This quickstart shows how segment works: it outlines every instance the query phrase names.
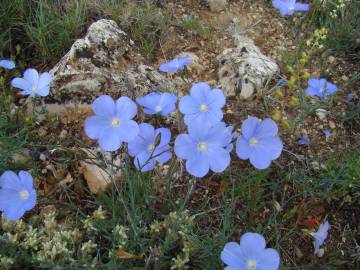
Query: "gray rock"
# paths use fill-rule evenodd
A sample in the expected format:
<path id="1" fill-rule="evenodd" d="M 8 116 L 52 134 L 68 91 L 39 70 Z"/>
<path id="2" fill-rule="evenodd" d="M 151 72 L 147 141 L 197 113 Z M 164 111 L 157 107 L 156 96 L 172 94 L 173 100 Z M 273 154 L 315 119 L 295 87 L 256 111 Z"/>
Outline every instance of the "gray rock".
<path id="1" fill-rule="evenodd" d="M 255 92 L 261 90 L 265 81 L 279 71 L 278 65 L 271 59 L 263 54 L 250 38 L 242 35 L 235 36 L 237 43 L 237 47 L 226 49 L 217 57 L 220 67 L 218 73 L 220 83 L 227 97 L 228 96 L 233 96 L 238 95 L 243 99 L 251 99 Z"/>
<path id="2" fill-rule="evenodd" d="M 66 103 L 70 102 L 89 103 L 97 96 L 103 94 L 109 94 L 115 97 L 123 96 L 125 95 L 134 98 L 143 95 L 152 90 L 162 91 L 162 85 L 169 84 L 169 81 L 161 74 L 152 68 L 143 65 L 138 67 L 129 63 L 129 59 L 131 59 L 131 48 L 133 43 L 126 33 L 122 31 L 114 21 L 110 20 L 101 19 L 91 25 L 88 30 L 84 38 L 76 40 L 69 51 L 50 72 L 55 76 L 51 86 L 52 88 L 50 99 L 58 103 Z"/>
<path id="3" fill-rule="evenodd" d="M 227 5 L 227 0 L 208 0 L 208 4 L 210 8 L 211 11 L 214 12 L 219 12 L 225 10 Z"/>

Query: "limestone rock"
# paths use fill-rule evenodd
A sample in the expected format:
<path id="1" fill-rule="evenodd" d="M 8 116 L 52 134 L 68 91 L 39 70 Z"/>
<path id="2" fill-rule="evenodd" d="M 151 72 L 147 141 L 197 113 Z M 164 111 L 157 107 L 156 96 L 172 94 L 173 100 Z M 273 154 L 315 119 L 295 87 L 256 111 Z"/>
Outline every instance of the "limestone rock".
<path id="1" fill-rule="evenodd" d="M 134 98 L 145 94 L 152 90 L 162 91 L 162 85 L 168 83 L 167 79 L 154 69 L 144 66 L 139 67 L 131 63 L 131 48 L 133 43 L 126 33 L 121 30 L 115 22 L 111 20 L 102 19 L 93 23 L 89 28 L 84 38 L 76 40 L 69 51 L 54 67 L 50 72 L 55 76 L 51 86 L 52 88 L 48 103 L 66 103 L 70 102 L 83 103 L 91 103 L 94 97 L 103 94 L 109 94 L 117 98 L 124 95 Z"/>
<path id="2" fill-rule="evenodd" d="M 199 58 L 195 53 L 191 52 L 183 52 L 179 54 L 175 57 L 188 57 L 192 59 L 192 63 L 186 66 L 187 70 L 189 70 L 190 73 L 194 73 L 198 74 L 205 70 L 204 66 L 200 63 L 200 59 Z"/>
<path id="3" fill-rule="evenodd" d="M 243 99 L 250 99 L 256 91 L 260 91 L 262 88 L 265 81 L 279 71 L 278 65 L 271 59 L 263 54 L 250 38 L 242 35 L 235 37 L 237 41 L 237 47 L 226 49 L 217 57 L 220 67 L 218 73 L 220 83 L 224 91 L 226 96 L 233 96 L 238 95 Z"/>
<path id="4" fill-rule="evenodd" d="M 210 8 L 211 11 L 214 12 L 219 12 L 225 10 L 227 5 L 227 0 L 208 0 L 208 4 Z"/>
<path id="5" fill-rule="evenodd" d="M 82 149 L 88 155 L 88 159 L 80 162 L 82 169 L 83 174 L 88 186 L 91 193 L 95 194 L 100 191 L 104 191 L 110 186 L 112 179 L 115 179 L 121 176 L 121 170 L 119 170 L 114 167 L 106 162 L 102 162 L 103 159 L 110 160 L 111 154 L 107 152 L 105 153 L 98 149 Z M 119 155 L 116 160 L 112 162 L 115 166 L 119 167 L 121 164 L 121 162 Z M 112 171 L 116 175 L 109 175 Z"/>

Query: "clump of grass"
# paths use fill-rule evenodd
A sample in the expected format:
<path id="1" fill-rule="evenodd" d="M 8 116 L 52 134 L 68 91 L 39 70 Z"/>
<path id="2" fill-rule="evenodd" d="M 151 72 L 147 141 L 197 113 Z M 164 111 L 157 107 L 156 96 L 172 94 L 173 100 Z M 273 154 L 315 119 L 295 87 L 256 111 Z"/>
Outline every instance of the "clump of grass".
<path id="1" fill-rule="evenodd" d="M 56 61 L 61 55 L 71 44 L 76 36 L 80 34 L 86 22 L 85 11 L 85 1 L 81 0 L 73 1 L 51 1 L 43 0 L 39 1 L 9 0 L 2 1 L 2 7 L 0 17 L 0 23 L 5 31 L 0 35 L 0 49 L 3 55 L 7 55 L 14 54 L 14 50 L 17 45 L 21 46 L 24 53 L 25 62 L 31 58 L 33 64 L 41 64 Z"/>
<path id="2" fill-rule="evenodd" d="M 109 0 L 99 1 L 95 0 L 89 1 L 82 0 L 68 1 L 58 1 L 42 0 L 38 1 L 16 0 L 3 0 L 0 15 L 0 24 L 2 27 L 2 33 L 0 33 L 0 55 L 15 55 L 15 49 L 17 45 L 21 46 L 24 56 L 24 61 L 31 60 L 33 64 L 53 64 L 68 50 L 74 40 L 80 36 L 92 22 L 100 18 L 107 18 L 115 20 L 124 31 L 128 32 L 133 40 L 137 43 L 148 58 L 153 57 L 158 47 L 159 41 L 163 38 L 170 21 L 170 13 L 166 10 L 161 13 L 155 2 L 151 1 Z"/>
<path id="3" fill-rule="evenodd" d="M 194 32 L 204 38 L 208 38 L 210 35 L 210 29 L 202 24 L 198 19 L 191 16 L 188 17 L 183 19 L 180 23 L 180 27 L 181 27 L 190 32 Z"/>
<path id="4" fill-rule="evenodd" d="M 22 163 L 24 153 L 28 138 L 29 134 L 28 130 L 24 126 L 24 120 L 25 116 L 24 111 L 20 109 L 13 106 L 13 97 L 6 92 L 8 92 L 6 88 L 0 86 L 0 155 L 0 175 L 4 170 L 14 169 L 18 169 L 22 167 Z"/>

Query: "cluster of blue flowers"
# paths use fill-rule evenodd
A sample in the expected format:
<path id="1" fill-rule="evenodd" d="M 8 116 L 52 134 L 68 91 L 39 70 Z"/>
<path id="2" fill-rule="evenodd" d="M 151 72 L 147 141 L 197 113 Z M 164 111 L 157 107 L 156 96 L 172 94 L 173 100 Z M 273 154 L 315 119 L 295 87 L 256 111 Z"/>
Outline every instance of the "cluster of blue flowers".
<path id="1" fill-rule="evenodd" d="M 36 192 L 33 186 L 33 177 L 27 171 L 21 171 L 17 174 L 11 171 L 5 171 L 0 177 L 0 211 L 3 212 L 5 219 L 15 221 L 21 218 L 27 210 L 28 211 L 34 208 L 37 199 Z M 35 69 L 29 68 L 24 71 L 23 78 L 13 78 L 10 86 L 21 89 L 20 94 L 29 95 L 33 97 L 42 96 L 48 96 L 50 89 L 50 84 L 53 78 L 50 73 L 46 72 L 39 74 Z M 0 67 L 7 69 L 14 69 L 16 65 L 14 61 L 8 60 L 0 60 Z"/>
<path id="2" fill-rule="evenodd" d="M 193 83 L 189 95 L 182 97 L 179 102 L 179 109 L 183 116 L 187 129 L 187 133 L 180 134 L 175 138 L 174 151 L 177 157 L 186 160 L 186 168 L 188 173 L 196 177 L 204 177 L 210 170 L 218 173 L 224 171 L 230 164 L 230 153 L 233 147 L 232 142 L 235 138 L 231 127 L 222 122 L 223 116 L 222 108 L 225 104 L 225 97 L 221 89 L 213 89 L 205 83 Z M 115 101 L 109 96 L 104 95 L 97 98 L 93 103 L 92 107 L 94 114 L 85 120 L 85 132 L 90 138 L 98 141 L 100 148 L 106 151 L 117 151 L 123 143 L 127 141 L 130 155 L 134 157 L 134 165 L 143 172 L 154 168 L 156 162 L 163 163 L 168 161 L 171 157 L 170 146 L 169 146 L 171 134 L 169 129 L 165 128 L 154 129 L 150 124 L 143 123 L 139 125 L 132 120 L 137 113 L 137 108 L 135 103 L 127 97 L 122 97 Z M 272 161 L 280 156 L 283 146 L 282 142 L 277 135 L 278 131 L 276 123 L 269 118 L 262 121 L 255 117 L 249 117 L 242 125 L 242 135 L 237 138 L 236 145 L 236 153 L 242 159 L 250 159 L 250 164 L 259 169 L 265 169 L 269 167 Z M 144 113 L 151 114 L 159 114 L 165 116 L 172 112 L 176 109 L 177 97 L 170 93 L 152 93 L 137 99 L 137 103 L 143 106 Z M 159 135 L 160 141 L 155 140 Z"/>

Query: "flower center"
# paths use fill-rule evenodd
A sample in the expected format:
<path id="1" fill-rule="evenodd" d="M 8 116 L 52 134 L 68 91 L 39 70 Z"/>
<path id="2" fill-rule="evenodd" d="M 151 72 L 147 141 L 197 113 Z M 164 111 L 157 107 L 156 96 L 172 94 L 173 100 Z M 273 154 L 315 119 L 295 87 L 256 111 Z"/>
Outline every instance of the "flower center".
<path id="1" fill-rule="evenodd" d="M 256 138 L 252 137 L 251 139 L 250 137 L 249 143 L 251 146 L 255 146 L 258 142 L 258 140 Z"/>
<path id="2" fill-rule="evenodd" d="M 159 105 L 155 107 L 155 112 L 159 113 L 162 109 L 161 106 L 159 106 Z"/>
<path id="3" fill-rule="evenodd" d="M 38 89 L 36 88 L 38 87 L 33 86 L 32 88 L 31 86 L 31 91 L 34 93 L 36 93 Z"/>
<path id="4" fill-rule="evenodd" d="M 147 150 L 151 153 L 154 151 L 155 147 L 153 144 L 149 144 L 147 147 Z"/>
<path id="5" fill-rule="evenodd" d="M 255 260 L 253 259 L 249 259 L 247 262 L 247 270 L 256 270 L 257 264 Z"/>
<path id="6" fill-rule="evenodd" d="M 27 200 L 29 197 L 29 192 L 27 190 L 23 190 L 19 192 L 19 195 L 22 200 Z"/>
<path id="7" fill-rule="evenodd" d="M 201 142 L 197 144 L 197 147 L 198 151 L 203 152 L 207 150 L 208 146 L 206 142 Z"/>
<path id="8" fill-rule="evenodd" d="M 119 127 L 121 123 L 120 119 L 118 118 L 114 118 L 113 120 L 112 118 L 111 125 L 114 127 Z"/>
<path id="9" fill-rule="evenodd" d="M 201 104 L 200 109 L 201 112 L 207 112 L 208 110 L 208 106 L 204 104 Z"/>

